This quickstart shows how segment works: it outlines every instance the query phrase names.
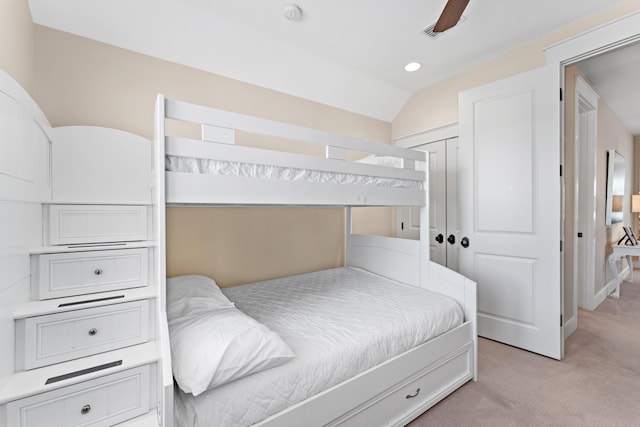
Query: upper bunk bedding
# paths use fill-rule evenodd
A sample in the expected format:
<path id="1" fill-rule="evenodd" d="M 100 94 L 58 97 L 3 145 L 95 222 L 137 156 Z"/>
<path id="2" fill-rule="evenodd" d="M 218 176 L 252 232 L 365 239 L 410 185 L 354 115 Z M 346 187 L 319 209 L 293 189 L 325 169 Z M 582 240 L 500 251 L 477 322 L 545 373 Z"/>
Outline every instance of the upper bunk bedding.
<path id="1" fill-rule="evenodd" d="M 166 171 L 170 172 L 227 176 L 232 176 L 244 178 L 304 182 L 315 183 L 395 188 L 418 189 L 423 189 L 423 181 L 371 175 L 337 172 L 291 167 L 284 167 L 265 164 L 250 163 L 167 155 L 165 163 Z M 369 156 L 357 162 L 369 164 L 400 168 L 400 160 L 395 158 L 385 158 L 374 156 Z"/>
<path id="2" fill-rule="evenodd" d="M 443 295 L 395 282 L 363 270 L 351 268 L 337 268 L 223 289 L 224 293 L 240 310 L 278 334 L 296 356 L 282 365 L 261 371 L 211 389 L 197 396 L 179 391 L 177 396 L 176 419 L 182 426 L 228 426 L 251 425 L 417 346 L 462 324 L 464 316 L 459 305 L 453 300 Z"/>
<path id="3" fill-rule="evenodd" d="M 424 152 L 377 143 L 317 130 L 168 99 L 160 94 L 156 106 L 155 173 L 165 172 L 159 179 L 165 202 L 169 204 L 297 205 L 368 206 L 424 206 L 426 202 L 426 156 Z M 280 151 L 237 144 L 235 136 L 238 132 L 244 135 L 253 135 L 262 140 L 283 139 L 298 147 L 289 151 Z M 194 124 L 200 128 L 201 139 L 186 138 L 167 134 L 165 127 L 167 121 Z M 305 153 L 302 147 L 322 147 L 325 157 Z M 365 161 L 352 160 L 364 157 Z"/>

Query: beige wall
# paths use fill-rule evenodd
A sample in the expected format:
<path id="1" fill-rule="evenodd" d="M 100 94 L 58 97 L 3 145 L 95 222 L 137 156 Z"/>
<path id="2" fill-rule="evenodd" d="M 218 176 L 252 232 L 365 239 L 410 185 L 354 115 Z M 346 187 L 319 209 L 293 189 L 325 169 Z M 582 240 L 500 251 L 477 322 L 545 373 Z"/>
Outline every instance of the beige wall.
<path id="1" fill-rule="evenodd" d="M 186 209 L 170 208 L 167 213 L 167 240 L 168 276 L 187 274 L 203 274 L 214 278 L 220 286 L 227 286 L 309 271 L 315 269 L 329 268 L 342 264 L 344 257 L 344 213 L 343 209 L 323 208 L 230 208 L 197 207 Z"/>
<path id="2" fill-rule="evenodd" d="M 35 26 L 36 64 L 36 100 L 54 126 L 71 125 L 95 125 L 112 127 L 152 138 L 153 110 L 157 93 L 163 93 L 169 97 L 379 142 L 390 142 L 390 124 L 377 120 L 190 68 L 40 26 Z M 344 209 L 285 209 L 179 208 L 168 208 L 167 220 L 168 228 L 168 276 L 197 272 L 210 275 L 223 285 L 228 285 L 341 265 L 344 261 Z M 356 228 L 383 234 L 392 234 L 392 212 L 388 210 L 359 223 Z M 241 143 L 261 146 L 275 141 L 253 141 L 243 134 Z M 286 144 L 276 141 L 279 148 L 288 148 Z M 315 149 L 309 154 L 320 154 Z"/>
<path id="3" fill-rule="evenodd" d="M 153 130 L 153 109 L 157 93 L 164 93 L 167 97 L 229 110 L 380 142 L 388 142 L 390 138 L 390 127 L 388 123 L 213 74 L 158 59 L 48 28 L 36 25 L 36 61 L 37 101 L 53 125 L 87 124 L 114 127 L 151 138 Z"/>
<path id="4" fill-rule="evenodd" d="M 570 25 L 563 29 L 546 35 L 535 41 L 469 68 L 461 73 L 415 93 L 409 100 L 394 120 L 392 124 L 392 134 L 395 139 L 453 123 L 458 122 L 458 93 L 465 90 L 503 78 L 539 67 L 545 64 L 545 59 L 543 49 L 557 42 L 640 9 L 640 0 L 626 0 L 606 11 L 590 18 Z"/>
<path id="5" fill-rule="evenodd" d="M 630 202 L 630 194 L 632 194 L 634 173 L 633 169 L 634 159 L 634 138 L 624 126 L 620 120 L 608 105 L 600 98 L 598 105 L 598 114 L 597 131 L 598 137 L 596 183 L 596 269 L 595 287 L 596 295 L 614 277 L 606 262 L 606 257 L 612 252 L 611 245 L 616 243 L 622 236 L 622 224 L 617 224 L 610 226 L 605 226 L 605 212 L 607 177 L 607 151 L 613 149 L 619 152 L 625 159 L 626 172 L 624 225 L 631 225 Z"/>
<path id="6" fill-rule="evenodd" d="M 34 48 L 34 28 L 27 0 L 0 0 L 0 68 L 9 74 L 33 96 L 34 90 L 34 61 L 35 57 Z"/>

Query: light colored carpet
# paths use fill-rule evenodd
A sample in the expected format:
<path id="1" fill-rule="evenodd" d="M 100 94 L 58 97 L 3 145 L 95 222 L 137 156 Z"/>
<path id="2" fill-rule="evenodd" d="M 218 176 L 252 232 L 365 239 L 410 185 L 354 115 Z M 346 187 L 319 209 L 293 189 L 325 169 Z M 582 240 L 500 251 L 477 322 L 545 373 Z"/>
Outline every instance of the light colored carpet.
<path id="1" fill-rule="evenodd" d="M 635 270 L 635 283 L 623 282 L 620 300 L 608 298 L 593 312 L 579 310 L 578 329 L 565 343 L 565 360 L 558 361 L 485 339 L 479 339 L 479 381 L 468 383 L 411 423 L 410 427 L 517 426 L 599 426 L 640 426 L 640 270 Z"/>

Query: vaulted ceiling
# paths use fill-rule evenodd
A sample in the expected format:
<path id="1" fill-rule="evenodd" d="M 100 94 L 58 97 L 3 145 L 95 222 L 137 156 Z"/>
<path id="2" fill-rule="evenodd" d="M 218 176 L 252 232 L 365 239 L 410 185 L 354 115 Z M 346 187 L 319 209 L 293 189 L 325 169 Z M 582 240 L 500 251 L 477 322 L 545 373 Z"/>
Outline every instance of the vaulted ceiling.
<path id="1" fill-rule="evenodd" d="M 153 56 L 387 121 L 391 121 L 413 93 L 481 62 L 612 6 L 620 1 L 604 0 L 548 0 L 526 1 L 502 0 L 471 0 L 460 24 L 432 39 L 423 33 L 424 29 L 435 23 L 445 4 L 446 0 L 348 0 L 299 0 L 295 3 L 302 11 L 301 19 L 295 21 L 284 18 L 285 1 L 260 0 L 28 0 L 35 23 Z M 412 60 L 421 63 L 423 68 L 413 73 L 404 72 L 403 66 Z"/>

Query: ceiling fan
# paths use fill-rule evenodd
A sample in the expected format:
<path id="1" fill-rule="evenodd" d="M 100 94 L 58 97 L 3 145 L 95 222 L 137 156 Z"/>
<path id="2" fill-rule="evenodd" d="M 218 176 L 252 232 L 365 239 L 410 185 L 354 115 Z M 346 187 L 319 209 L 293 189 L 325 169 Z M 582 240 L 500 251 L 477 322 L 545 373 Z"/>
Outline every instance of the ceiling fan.
<path id="1" fill-rule="evenodd" d="M 441 33 L 451 28 L 457 24 L 470 0 L 448 0 L 439 18 L 432 31 L 435 33 Z"/>

